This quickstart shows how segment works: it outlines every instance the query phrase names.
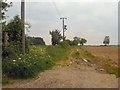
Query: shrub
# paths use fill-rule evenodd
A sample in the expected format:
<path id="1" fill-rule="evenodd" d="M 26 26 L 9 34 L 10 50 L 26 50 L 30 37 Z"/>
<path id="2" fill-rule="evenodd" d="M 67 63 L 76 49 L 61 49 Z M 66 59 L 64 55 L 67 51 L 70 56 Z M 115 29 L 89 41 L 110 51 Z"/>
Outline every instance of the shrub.
<path id="1" fill-rule="evenodd" d="M 2 55 L 3 57 L 4 58 L 12 56 L 16 56 L 16 50 L 17 46 L 11 46 L 13 45 L 10 46 L 6 48 L 3 47 Z M 18 48 L 17 50 L 19 51 Z M 18 52 L 17 51 L 17 53 L 18 53 Z"/>
<path id="2" fill-rule="evenodd" d="M 44 70 L 49 68 L 53 66 L 54 64 L 52 61 L 50 56 L 45 53 L 43 55 L 42 51 L 41 53 L 37 52 L 37 48 L 36 50 L 31 50 L 33 51 L 25 55 L 23 55 L 17 54 L 16 56 L 8 58 L 5 58 L 3 61 L 2 67 L 3 69 L 3 74 L 5 74 L 9 77 L 16 78 L 28 78 L 36 76 L 39 72 L 44 71 Z"/>
<path id="3" fill-rule="evenodd" d="M 34 77 L 39 73 L 47 69 L 49 69 L 54 65 L 56 60 L 61 60 L 59 59 L 65 58 L 62 60 L 66 60 L 65 59 L 68 49 L 59 47 L 60 46 L 54 46 L 56 47 L 52 46 L 48 47 L 40 46 L 32 46 L 29 53 L 24 55 L 20 54 L 16 54 L 15 56 L 3 58 L 3 60 L 2 67 L 3 71 L 2 73 L 8 77 L 16 78 L 20 79 L 18 78 L 29 78 Z"/>
<path id="4" fill-rule="evenodd" d="M 70 46 L 68 41 L 63 41 L 59 43 L 60 46 L 66 48 Z"/>

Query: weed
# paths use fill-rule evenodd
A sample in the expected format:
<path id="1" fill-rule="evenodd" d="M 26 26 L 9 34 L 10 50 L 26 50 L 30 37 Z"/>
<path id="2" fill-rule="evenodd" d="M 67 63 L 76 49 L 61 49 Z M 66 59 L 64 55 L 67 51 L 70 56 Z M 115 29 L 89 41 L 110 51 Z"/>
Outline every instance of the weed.
<path id="1" fill-rule="evenodd" d="M 88 52 L 88 51 L 81 48 L 80 51 L 82 56 L 87 59 L 93 59 L 95 57 L 91 54 L 93 53 Z"/>
<path id="2" fill-rule="evenodd" d="M 105 65 L 104 68 L 109 74 L 115 74 L 117 76 L 115 77 L 120 77 L 120 68 L 118 67 L 113 66 L 109 65 Z"/>

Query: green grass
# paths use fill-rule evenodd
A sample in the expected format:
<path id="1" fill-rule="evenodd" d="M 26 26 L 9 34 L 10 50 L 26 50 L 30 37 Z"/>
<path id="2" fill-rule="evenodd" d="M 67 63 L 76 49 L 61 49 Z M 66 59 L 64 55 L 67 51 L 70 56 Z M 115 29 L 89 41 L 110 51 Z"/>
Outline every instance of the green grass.
<path id="1" fill-rule="evenodd" d="M 117 76 L 115 77 L 120 77 L 120 68 L 113 66 L 109 65 L 105 65 L 104 68 L 109 74 L 113 74 Z"/>
<path id="2" fill-rule="evenodd" d="M 93 53 L 90 53 L 90 52 L 86 50 L 81 48 L 80 51 L 81 56 L 86 59 L 93 59 L 95 57 L 91 54 Z"/>
<path id="3" fill-rule="evenodd" d="M 81 56 L 79 51 L 76 51 L 72 52 L 72 57 L 76 59 L 79 59 L 80 57 Z"/>
<path id="4" fill-rule="evenodd" d="M 76 59 L 84 58 L 87 59 L 93 59 L 94 57 L 91 53 L 84 49 L 79 46 L 75 46 L 77 47 L 71 47 L 75 50 L 72 52 L 72 57 Z"/>
<path id="5" fill-rule="evenodd" d="M 50 58 L 51 57 L 53 61 L 64 60 L 68 59 L 68 55 L 70 50 L 70 48 L 65 48 L 58 46 L 48 46 L 46 49 L 46 50 L 48 54 L 49 56 L 50 54 Z"/>

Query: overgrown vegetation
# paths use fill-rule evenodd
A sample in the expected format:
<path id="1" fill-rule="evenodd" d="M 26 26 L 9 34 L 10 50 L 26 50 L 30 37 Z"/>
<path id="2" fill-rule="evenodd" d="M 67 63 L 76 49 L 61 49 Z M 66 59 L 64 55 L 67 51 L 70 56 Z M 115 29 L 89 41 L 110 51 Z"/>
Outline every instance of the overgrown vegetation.
<path id="1" fill-rule="evenodd" d="M 81 48 L 81 50 L 80 51 L 82 56 L 87 59 L 93 59 L 94 58 L 94 54 L 93 56 L 92 53 L 86 50 Z"/>
<path id="2" fill-rule="evenodd" d="M 110 74 L 115 74 L 117 76 L 115 77 L 120 77 L 120 68 L 114 66 L 108 65 L 105 66 L 107 72 Z"/>
<path id="3" fill-rule="evenodd" d="M 76 59 L 85 59 L 83 58 L 88 59 L 93 59 L 94 57 L 90 52 L 84 49 L 79 46 L 74 46 L 76 47 L 71 47 L 76 49 L 76 51 L 72 52 L 72 57 Z"/>
<path id="4" fill-rule="evenodd" d="M 106 58 L 100 57 L 99 57 L 92 55 L 92 53 L 80 47 L 75 47 L 77 46 L 71 48 L 77 49 L 76 50 L 72 52 L 72 56 L 73 58 L 78 60 L 83 59 L 89 60 L 93 60 L 99 68 L 103 68 L 107 73 L 116 75 L 116 77 L 120 77 L 120 68 L 119 67 L 114 65 L 112 61 L 112 60 Z"/>
<path id="5" fill-rule="evenodd" d="M 24 78 L 22 79 L 34 77 L 39 73 L 47 69 L 53 68 L 52 67 L 54 64 L 55 66 L 55 61 L 60 60 L 63 58 L 67 58 L 67 56 L 69 49 L 61 47 L 62 46 L 54 46 L 56 47 L 52 46 L 32 46 L 29 53 L 24 55 L 20 54 L 21 55 L 17 54 L 14 57 L 12 56 L 7 57 L 3 59 L 3 65 L 2 63 L 3 71 L 3 76 L 6 76 L 2 78 L 4 79 L 2 80 L 6 80 L 2 82 L 8 82 L 6 78 L 6 77 L 9 78 L 9 77 L 11 78 L 15 78 L 19 79 Z"/>

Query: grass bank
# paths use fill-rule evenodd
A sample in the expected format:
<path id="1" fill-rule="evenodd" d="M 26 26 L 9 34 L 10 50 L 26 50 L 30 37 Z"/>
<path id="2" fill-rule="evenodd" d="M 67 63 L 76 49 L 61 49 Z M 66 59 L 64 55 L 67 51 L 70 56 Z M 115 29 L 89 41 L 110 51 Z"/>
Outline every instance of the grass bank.
<path id="1" fill-rule="evenodd" d="M 93 60 L 93 63 L 94 61 L 99 68 L 103 68 L 107 73 L 116 75 L 116 77 L 120 77 L 120 68 L 117 66 L 113 64 L 113 60 L 110 59 L 105 57 L 104 58 L 99 56 L 95 56 L 89 51 L 84 48 L 75 46 L 76 47 L 73 47 L 71 48 L 75 50 L 72 52 L 72 58 L 78 60 L 84 59 L 89 60 Z"/>
<path id="2" fill-rule="evenodd" d="M 95 57 L 92 55 L 93 54 L 88 51 L 84 49 L 79 46 L 75 46 L 71 48 L 75 50 L 72 52 L 72 58 L 77 59 L 93 59 Z"/>

